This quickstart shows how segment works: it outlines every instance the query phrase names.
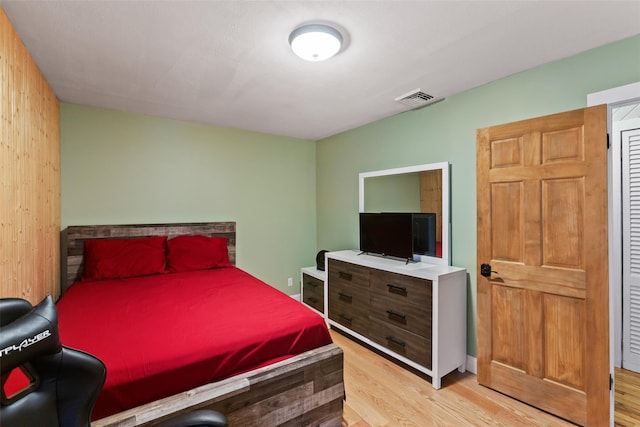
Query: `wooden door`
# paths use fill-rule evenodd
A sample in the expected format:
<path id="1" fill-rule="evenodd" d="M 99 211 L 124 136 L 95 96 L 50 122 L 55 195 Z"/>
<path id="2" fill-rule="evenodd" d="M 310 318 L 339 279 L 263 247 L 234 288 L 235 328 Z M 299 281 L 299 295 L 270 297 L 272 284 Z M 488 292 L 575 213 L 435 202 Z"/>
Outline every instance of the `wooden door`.
<path id="1" fill-rule="evenodd" d="M 448 224 L 448 221 L 443 222 L 442 213 L 443 209 L 442 198 L 442 170 L 436 169 L 434 170 L 422 171 L 419 176 L 420 188 L 420 212 L 432 213 L 436 213 L 436 242 L 442 243 L 442 230 L 443 224 Z"/>
<path id="2" fill-rule="evenodd" d="M 604 105 L 477 130 L 477 197 L 478 269 L 483 263 L 491 266 L 487 278 L 478 271 L 477 285 L 478 339 L 478 382 L 482 384 L 578 424 L 600 426 L 609 424 L 608 252 L 607 247 L 607 167 L 606 106 Z"/>

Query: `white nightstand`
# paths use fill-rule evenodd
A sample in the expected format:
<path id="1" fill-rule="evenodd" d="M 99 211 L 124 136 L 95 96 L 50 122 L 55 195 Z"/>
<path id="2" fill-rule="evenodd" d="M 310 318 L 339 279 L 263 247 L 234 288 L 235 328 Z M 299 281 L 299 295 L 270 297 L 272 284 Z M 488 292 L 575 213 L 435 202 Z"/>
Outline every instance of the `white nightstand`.
<path id="1" fill-rule="evenodd" d="M 308 306 L 326 318 L 326 309 L 327 305 L 326 296 L 326 272 L 319 270 L 314 266 L 312 267 L 305 267 L 301 269 L 301 301 Z"/>

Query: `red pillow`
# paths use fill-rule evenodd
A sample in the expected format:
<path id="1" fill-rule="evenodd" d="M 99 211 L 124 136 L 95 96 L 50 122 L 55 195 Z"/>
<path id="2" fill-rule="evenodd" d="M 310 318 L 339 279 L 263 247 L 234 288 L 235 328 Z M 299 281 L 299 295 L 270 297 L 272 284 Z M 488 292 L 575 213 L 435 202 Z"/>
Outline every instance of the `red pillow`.
<path id="1" fill-rule="evenodd" d="M 152 237 L 125 239 L 108 239 L 86 240 L 84 244 L 84 272 L 83 281 L 88 281 L 123 278 L 156 274 L 161 273 L 166 273 L 166 236 L 156 236 Z"/>
<path id="2" fill-rule="evenodd" d="M 167 256 L 167 263 L 170 272 L 178 272 L 209 269 L 219 267 L 227 267 L 231 266 L 229 259 L 227 245 L 227 239 L 219 237 L 209 237 L 201 235 L 184 235 L 168 240 L 167 245 L 168 249 Z"/>

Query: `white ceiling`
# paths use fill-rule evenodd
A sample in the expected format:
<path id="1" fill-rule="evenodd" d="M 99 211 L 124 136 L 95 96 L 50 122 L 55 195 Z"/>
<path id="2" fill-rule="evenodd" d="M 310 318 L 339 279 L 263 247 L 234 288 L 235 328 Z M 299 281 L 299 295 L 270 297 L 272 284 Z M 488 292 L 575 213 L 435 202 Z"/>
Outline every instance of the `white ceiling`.
<path id="1" fill-rule="evenodd" d="M 68 102 L 314 140 L 324 138 L 409 109 L 393 99 L 416 88 L 436 97 L 446 97 L 555 60 L 640 33 L 640 1 L 256 1 L 0 1 L 1 5 L 59 99 Z M 336 57 L 321 63 L 310 63 L 295 57 L 288 46 L 288 36 L 293 29 L 305 22 L 331 22 L 346 31 L 347 45 Z"/>

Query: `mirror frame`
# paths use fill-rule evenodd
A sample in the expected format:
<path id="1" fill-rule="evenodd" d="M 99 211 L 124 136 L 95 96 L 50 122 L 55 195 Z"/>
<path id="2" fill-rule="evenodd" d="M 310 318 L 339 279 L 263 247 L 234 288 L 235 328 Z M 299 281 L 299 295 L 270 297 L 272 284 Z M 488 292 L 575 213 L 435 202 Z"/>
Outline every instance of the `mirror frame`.
<path id="1" fill-rule="evenodd" d="M 434 170 L 441 170 L 442 176 L 442 257 L 420 256 L 420 261 L 427 263 L 441 265 L 451 265 L 451 252 L 450 248 L 451 228 L 450 203 L 450 180 L 449 176 L 450 166 L 448 162 L 433 163 L 426 164 L 360 173 L 359 176 L 359 212 L 365 212 L 365 196 L 364 187 L 366 178 L 377 177 Z"/>

